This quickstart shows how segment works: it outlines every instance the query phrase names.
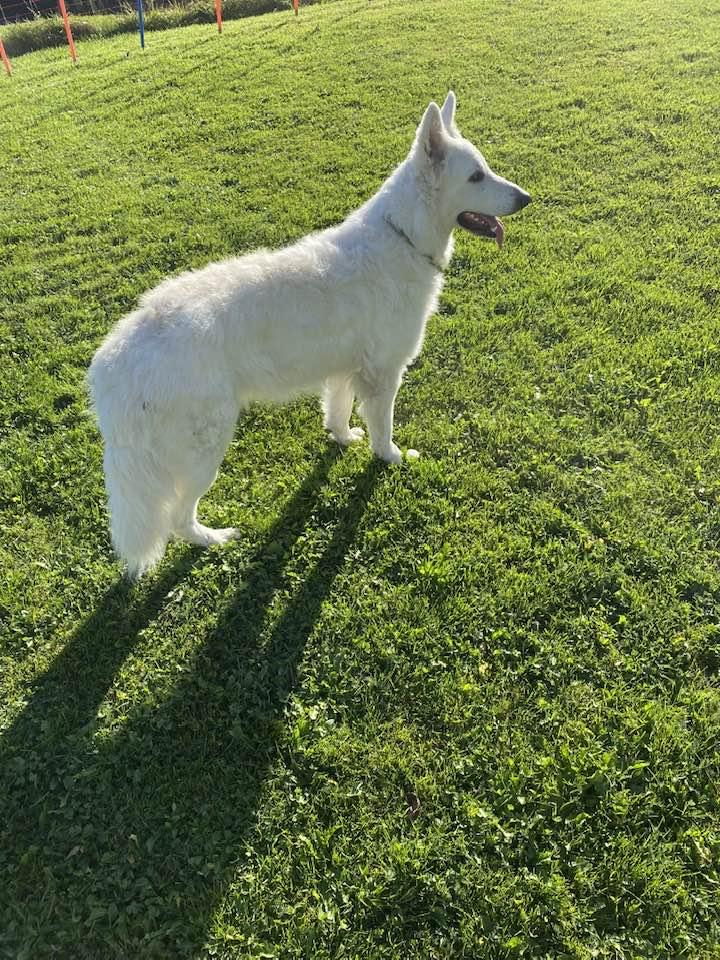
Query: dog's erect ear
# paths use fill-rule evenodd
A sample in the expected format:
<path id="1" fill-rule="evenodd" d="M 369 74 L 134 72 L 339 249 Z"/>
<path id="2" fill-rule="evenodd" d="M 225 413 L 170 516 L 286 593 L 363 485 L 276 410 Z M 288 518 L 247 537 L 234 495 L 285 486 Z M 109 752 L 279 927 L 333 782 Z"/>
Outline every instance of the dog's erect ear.
<path id="1" fill-rule="evenodd" d="M 460 135 L 455 123 L 456 98 L 454 93 L 451 89 L 448 93 L 444 103 L 441 109 L 441 114 L 443 122 L 447 132 L 454 137 L 459 137 Z"/>
<path id="2" fill-rule="evenodd" d="M 435 102 L 431 101 L 423 117 L 418 129 L 417 140 L 419 148 L 434 166 L 440 165 L 446 157 L 447 149 L 446 136 L 440 109 Z"/>

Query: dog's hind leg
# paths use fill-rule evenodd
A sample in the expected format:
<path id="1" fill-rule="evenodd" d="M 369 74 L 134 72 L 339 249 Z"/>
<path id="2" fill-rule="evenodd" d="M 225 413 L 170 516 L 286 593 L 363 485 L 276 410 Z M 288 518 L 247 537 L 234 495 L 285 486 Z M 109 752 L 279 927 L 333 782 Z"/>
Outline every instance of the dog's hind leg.
<path id="1" fill-rule="evenodd" d="M 181 463 L 175 467 L 175 488 L 177 495 L 172 518 L 173 536 L 199 546 L 206 547 L 223 544 L 238 536 L 238 531 L 234 528 L 213 529 L 198 522 L 197 511 L 199 501 L 216 479 L 220 463 L 224 455 L 227 444 L 221 443 L 211 449 L 205 448 L 199 456 L 197 451 L 186 450 Z"/>
<path id="2" fill-rule="evenodd" d="M 200 498 L 214 481 L 214 475 L 197 497 L 199 487 L 184 494 L 174 513 L 173 522 L 173 535 L 192 544 L 205 547 L 221 545 L 238 536 L 240 532 L 235 528 L 210 528 L 200 523 L 197 518 L 197 509 Z"/>
<path id="3" fill-rule="evenodd" d="M 354 402 L 354 395 L 351 381 L 343 377 L 331 377 L 326 382 L 323 397 L 324 425 L 336 442 L 343 446 L 360 439 L 364 436 L 364 430 L 359 427 L 351 428 L 349 424 Z"/>

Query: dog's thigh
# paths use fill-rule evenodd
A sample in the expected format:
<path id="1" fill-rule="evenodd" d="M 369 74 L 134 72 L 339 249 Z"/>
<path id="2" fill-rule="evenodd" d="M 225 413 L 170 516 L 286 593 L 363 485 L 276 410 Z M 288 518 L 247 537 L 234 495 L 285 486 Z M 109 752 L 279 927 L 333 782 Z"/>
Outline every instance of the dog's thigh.
<path id="1" fill-rule="evenodd" d="M 196 503 L 213 483 L 233 435 L 238 413 L 234 406 L 221 399 L 211 399 L 177 411 L 167 435 L 167 458 L 170 464 L 179 503 L 184 507 Z"/>

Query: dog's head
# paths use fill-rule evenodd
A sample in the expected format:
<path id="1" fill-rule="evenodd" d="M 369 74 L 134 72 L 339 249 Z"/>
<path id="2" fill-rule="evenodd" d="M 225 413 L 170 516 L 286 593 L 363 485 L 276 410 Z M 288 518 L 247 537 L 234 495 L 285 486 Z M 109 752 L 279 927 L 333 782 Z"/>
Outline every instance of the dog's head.
<path id="1" fill-rule="evenodd" d="M 456 98 L 451 90 L 441 108 L 434 102 L 430 103 L 418 128 L 414 148 L 414 155 L 419 177 L 435 196 L 443 216 L 475 235 L 495 239 L 500 246 L 503 242 L 504 228 L 499 216 L 515 213 L 529 203 L 531 198 L 524 190 L 493 172 L 478 149 L 461 135 L 455 123 Z"/>

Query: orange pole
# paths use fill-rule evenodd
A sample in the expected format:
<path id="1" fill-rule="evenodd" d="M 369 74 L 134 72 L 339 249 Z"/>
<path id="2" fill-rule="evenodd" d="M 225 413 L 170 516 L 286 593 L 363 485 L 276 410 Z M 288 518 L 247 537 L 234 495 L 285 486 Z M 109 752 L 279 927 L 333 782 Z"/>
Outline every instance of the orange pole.
<path id="1" fill-rule="evenodd" d="M 215 11 L 218 28 L 218 32 L 222 34 L 222 0 L 215 0 Z"/>
<path id="2" fill-rule="evenodd" d="M 8 58 L 3 44 L 2 39 L 0 39 L 0 59 L 2 59 L 5 69 L 8 75 L 12 75 L 12 68 L 10 62 Z"/>
<path id="3" fill-rule="evenodd" d="M 74 63 L 76 63 L 77 58 L 75 46 L 68 16 L 65 4 L 65 0 L 58 0 L 60 12 L 62 17 L 65 31 L 69 47 L 70 55 Z"/>
<path id="4" fill-rule="evenodd" d="M 293 6 L 296 17 L 298 15 L 299 1 L 300 0 L 293 0 Z"/>

